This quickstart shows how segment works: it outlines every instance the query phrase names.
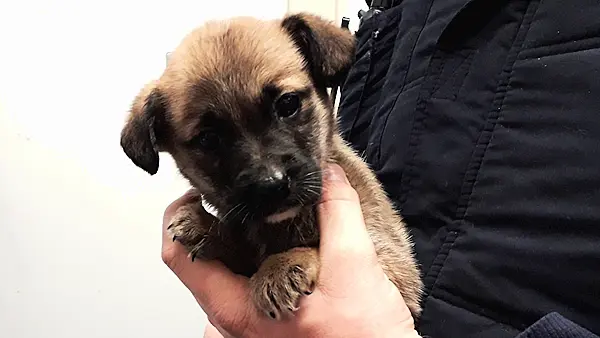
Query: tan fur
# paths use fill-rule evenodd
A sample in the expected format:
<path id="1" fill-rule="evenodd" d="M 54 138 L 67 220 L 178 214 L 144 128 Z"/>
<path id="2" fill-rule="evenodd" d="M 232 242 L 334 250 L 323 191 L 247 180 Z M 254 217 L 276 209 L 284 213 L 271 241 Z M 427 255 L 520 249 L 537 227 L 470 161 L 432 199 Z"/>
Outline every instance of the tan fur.
<path id="1" fill-rule="evenodd" d="M 178 125 L 184 125 L 185 129 L 179 130 L 181 138 L 189 138 L 196 124 L 189 120 L 190 116 L 187 112 L 186 105 L 198 98 L 219 96 L 223 102 L 229 102 L 233 105 L 240 96 L 255 97 L 261 94 L 262 84 L 270 82 L 276 83 L 283 88 L 294 89 L 308 83 L 308 76 L 302 71 L 303 63 L 294 49 L 281 49 L 281 40 L 289 41 L 288 37 L 275 22 L 267 23 L 251 18 L 236 18 L 236 20 L 224 21 L 212 21 L 188 34 L 177 48 L 171 55 L 168 66 L 160 80 L 160 87 L 170 99 L 173 122 Z M 244 45 L 244 49 L 224 50 L 220 47 L 224 40 L 233 45 Z M 198 91 L 192 96 L 188 96 L 187 89 L 194 85 L 198 85 Z M 223 92 L 223 88 L 235 88 L 238 92 Z M 207 79 L 199 83 L 198 79 Z M 203 106 L 196 106 L 200 111 Z"/>
<path id="2" fill-rule="evenodd" d="M 388 197 L 374 174 L 360 157 L 344 142 L 340 136 L 336 136 L 332 154 L 332 161 L 340 165 L 344 170 L 352 187 L 356 190 L 359 197 L 367 229 L 375 246 L 379 261 L 388 277 L 399 289 L 412 313 L 418 315 L 421 310 L 420 303 L 422 291 L 422 282 L 414 260 L 412 243 L 406 228 L 400 216 L 393 207 Z"/>
<path id="3" fill-rule="evenodd" d="M 302 17 L 314 31 L 318 39 L 322 41 L 323 53 L 327 55 L 322 71 L 326 76 L 333 76 L 337 70 L 351 63 L 353 55 L 350 53 L 340 53 L 339 50 L 348 50 L 353 41 L 351 35 L 346 31 L 339 28 L 328 21 L 324 20 L 320 17 L 304 13 Z"/>
<path id="4" fill-rule="evenodd" d="M 300 298 L 304 295 L 310 295 L 313 291 L 318 280 L 320 264 L 319 259 L 318 250 L 311 248 L 295 248 L 285 252 L 269 256 L 261 265 L 260 269 L 250 280 L 250 287 L 253 292 L 252 294 L 253 300 L 259 309 L 268 309 L 272 306 L 271 299 L 275 299 L 282 312 L 292 313 L 298 310 Z M 273 317 L 278 317 L 275 313 L 268 314 Z"/>
<path id="5" fill-rule="evenodd" d="M 228 107 L 228 112 L 237 123 L 252 117 L 241 106 L 260 96 L 263 86 L 268 83 L 274 83 L 285 91 L 291 91 L 307 87 L 311 82 L 303 56 L 281 24 L 281 20 L 263 21 L 252 18 L 237 18 L 231 20 L 209 22 L 187 35 L 171 56 L 167 67 L 160 79 L 147 85 L 134 100 L 131 113 L 122 134 L 122 145 L 131 155 L 139 153 L 137 138 L 147 135 L 147 130 L 136 130 L 145 113 L 145 98 L 153 91 L 160 93 L 165 101 L 170 131 L 157 147 L 171 154 L 183 175 L 205 196 L 219 196 L 202 172 L 197 169 L 197 161 L 181 144 L 193 138 L 203 112 L 216 102 Z M 417 316 L 421 312 L 420 301 L 422 284 L 409 237 L 401 218 L 395 210 L 375 176 L 364 161 L 345 143 L 337 132 L 330 103 L 321 100 L 314 92 L 305 104 L 315 109 L 316 144 L 313 153 L 322 168 L 329 162 L 336 162 L 343 168 L 358 194 L 368 230 L 375 245 L 380 263 L 391 281 L 398 287 L 413 315 Z M 258 270 L 251 278 L 252 297 L 259 310 L 277 317 L 294 311 L 301 296 L 311 292 L 318 277 L 319 266 L 317 249 L 293 249 L 266 257 L 259 253 Z M 229 266 L 242 265 L 231 253 L 233 248 L 220 239 L 218 227 L 219 220 L 205 212 L 198 201 L 179 210 L 168 230 L 191 251 L 193 257 L 228 259 Z M 315 34 L 320 43 L 320 52 L 324 58 L 320 73 L 327 77 L 333 77 L 351 64 L 354 51 L 354 41 L 352 35 L 313 15 L 300 15 Z M 260 141 L 248 139 L 249 145 L 262 149 Z"/>

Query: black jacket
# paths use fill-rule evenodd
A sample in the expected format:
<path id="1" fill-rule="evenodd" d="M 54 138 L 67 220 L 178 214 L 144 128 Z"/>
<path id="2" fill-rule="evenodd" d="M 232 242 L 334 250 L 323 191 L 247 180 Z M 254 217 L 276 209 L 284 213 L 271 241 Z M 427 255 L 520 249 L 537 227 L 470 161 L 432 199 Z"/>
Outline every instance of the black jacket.
<path id="1" fill-rule="evenodd" d="M 357 33 L 359 45 L 354 65 L 343 88 L 339 113 L 343 133 L 374 169 L 410 226 L 426 285 L 423 316 L 417 324 L 421 334 L 435 338 L 515 337 L 546 315 L 555 312 L 594 333 L 600 334 L 600 2 L 596 0 L 404 0 L 398 5 L 366 21 Z"/>

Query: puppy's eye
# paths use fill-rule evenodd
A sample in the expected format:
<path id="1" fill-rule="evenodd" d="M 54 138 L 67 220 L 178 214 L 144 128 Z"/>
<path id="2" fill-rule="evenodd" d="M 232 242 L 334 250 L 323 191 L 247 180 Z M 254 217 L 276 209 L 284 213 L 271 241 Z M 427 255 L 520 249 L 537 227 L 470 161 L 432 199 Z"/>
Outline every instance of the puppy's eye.
<path id="1" fill-rule="evenodd" d="M 211 150 L 217 148 L 220 144 L 220 139 L 219 135 L 215 132 L 211 131 L 206 131 L 201 133 L 192 140 L 192 145 L 200 147 L 204 149 Z"/>
<path id="2" fill-rule="evenodd" d="M 288 93 L 281 96 L 275 103 L 275 111 L 278 116 L 282 118 L 288 118 L 293 116 L 297 113 L 300 108 L 301 103 L 300 98 L 297 94 L 293 93 Z"/>

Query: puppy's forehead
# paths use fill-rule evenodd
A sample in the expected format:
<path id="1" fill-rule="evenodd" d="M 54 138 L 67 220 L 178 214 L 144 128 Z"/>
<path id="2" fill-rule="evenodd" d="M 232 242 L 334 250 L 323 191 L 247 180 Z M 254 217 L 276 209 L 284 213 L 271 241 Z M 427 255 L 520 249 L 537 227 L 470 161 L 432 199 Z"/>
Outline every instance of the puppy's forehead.
<path id="1" fill-rule="evenodd" d="M 234 105 L 257 99 L 262 95 L 266 86 L 273 86 L 282 91 L 292 91 L 304 88 L 310 83 L 310 78 L 304 69 L 304 60 L 290 38 L 283 30 L 278 21 L 263 21 L 252 18 L 237 18 L 226 21 L 211 21 L 187 35 L 177 49 L 173 53 L 163 78 L 163 82 L 169 94 L 179 106 L 173 108 L 173 118 L 178 121 L 190 118 L 211 105 Z M 232 106 L 231 111 L 240 110 Z"/>

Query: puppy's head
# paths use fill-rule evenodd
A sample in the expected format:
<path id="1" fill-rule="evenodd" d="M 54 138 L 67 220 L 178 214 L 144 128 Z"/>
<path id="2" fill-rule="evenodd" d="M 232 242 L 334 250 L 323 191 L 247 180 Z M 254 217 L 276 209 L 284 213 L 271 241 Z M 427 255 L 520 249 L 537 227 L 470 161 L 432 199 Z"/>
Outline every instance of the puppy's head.
<path id="1" fill-rule="evenodd" d="M 159 151 L 168 152 L 174 159 L 180 171 L 225 218 L 238 220 L 260 219 L 275 223 L 294 216 L 301 208 L 316 203 L 321 193 L 321 168 L 327 159 L 335 127 L 333 112 L 326 89 L 340 82 L 351 63 L 354 53 L 354 39 L 350 32 L 337 27 L 319 17 L 307 14 L 296 14 L 277 21 L 262 21 L 251 18 L 236 18 L 226 21 L 209 22 L 187 35 L 171 55 L 166 70 L 159 79 L 146 85 L 134 100 L 130 114 L 122 133 L 121 144 L 128 157 L 138 166 L 151 174 L 157 173 L 159 165 Z"/>

